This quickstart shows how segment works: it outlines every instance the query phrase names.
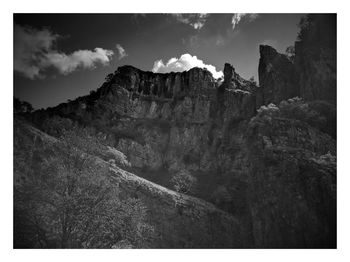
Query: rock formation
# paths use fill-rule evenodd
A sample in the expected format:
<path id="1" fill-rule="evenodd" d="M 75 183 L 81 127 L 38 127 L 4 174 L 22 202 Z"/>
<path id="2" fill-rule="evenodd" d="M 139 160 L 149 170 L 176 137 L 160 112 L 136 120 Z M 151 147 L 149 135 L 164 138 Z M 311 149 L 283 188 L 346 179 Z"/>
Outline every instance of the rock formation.
<path id="1" fill-rule="evenodd" d="M 335 105 L 336 101 L 336 15 L 308 15 L 301 23 L 301 30 L 299 34 L 299 38 L 295 43 L 294 48 L 295 52 L 293 61 L 289 60 L 286 55 L 280 54 L 272 47 L 264 45 L 260 45 L 259 78 L 259 82 L 263 92 L 263 104 L 274 103 L 278 103 L 282 100 L 296 96 L 303 97 L 306 101 L 323 100 Z"/>
<path id="2" fill-rule="evenodd" d="M 297 96 L 299 96 L 300 93 L 298 89 L 298 79 L 296 74 L 295 69 L 291 61 L 284 55 L 280 54 L 273 48 L 269 46 L 265 45 L 260 45 L 260 56 L 258 74 L 259 72 L 259 80 L 260 86 L 263 91 L 263 104 L 275 103 L 276 104 L 283 100 Z"/>
<path id="3" fill-rule="evenodd" d="M 251 118 L 256 112 L 255 96 L 254 92 L 246 91 L 254 84 L 246 80 L 240 83 L 237 79 L 234 89 L 226 87 L 229 80 L 223 82 L 224 89 L 219 91 L 213 78 L 207 70 L 195 68 L 183 73 L 157 74 L 142 71 L 129 66 L 119 67 L 111 79 L 102 86 L 94 95 L 96 100 L 92 95 L 80 98 L 70 103 L 62 104 L 55 108 L 49 109 L 45 113 L 57 114 L 90 123 L 102 128 L 106 129 L 116 137 L 115 143 L 125 152 L 136 167 L 145 168 L 156 170 L 166 166 L 177 171 L 186 166 L 184 159 L 198 159 L 190 165 L 192 169 L 204 171 L 217 169 L 218 162 L 203 160 L 211 157 L 218 146 L 223 144 L 229 135 L 230 128 L 245 119 Z M 39 117 L 43 114 L 39 112 L 33 118 Z M 124 137 L 120 134 L 128 134 L 130 137 Z"/>
<path id="4" fill-rule="evenodd" d="M 336 104 L 336 36 L 336 15 L 320 15 L 315 14 L 306 19 L 304 27 L 309 29 L 302 31 L 298 41 L 295 42 L 295 65 L 296 71 L 299 77 L 300 96 L 308 100 L 322 100 L 327 101 L 333 104 Z"/>
<path id="5" fill-rule="evenodd" d="M 259 77 L 260 86 L 239 76 L 231 64 L 224 65 L 224 80 L 218 83 L 206 69 L 194 68 L 186 72 L 162 74 L 142 71 L 131 66 L 120 66 L 99 89 L 68 103 L 31 113 L 31 121 L 44 131 L 44 122 L 54 116 L 70 119 L 84 126 L 92 126 L 110 140 L 110 145 L 126 155 L 131 165 L 124 170 L 114 167 L 113 172 L 124 194 L 136 194 L 148 204 L 155 222 L 164 236 L 163 242 L 158 242 L 155 247 L 295 247 L 323 247 L 334 248 L 336 244 L 336 106 L 335 56 L 332 43 L 319 47 L 309 46 L 311 41 L 304 38 L 295 45 L 295 58 L 293 62 L 270 46 L 260 46 Z M 183 196 L 179 207 L 173 207 L 180 195 L 166 189 L 171 187 L 171 176 L 184 169 L 198 180 L 196 191 Z"/>
<path id="6" fill-rule="evenodd" d="M 216 83 L 208 71 L 197 68 L 181 73 L 157 74 L 142 71 L 130 66 L 120 67 L 102 87 L 90 95 L 45 111 L 33 113 L 34 122 L 39 123 L 50 115 L 58 115 L 72 119 L 86 125 L 92 125 L 112 138 L 112 146 L 125 154 L 132 165 L 128 170 L 139 176 L 166 187 L 171 187 L 170 180 L 173 174 L 185 169 L 197 178 L 197 191 L 191 194 L 213 203 L 235 217 L 240 229 L 234 233 L 243 237 L 239 242 L 224 241 L 228 245 L 212 243 L 213 247 L 217 245 L 236 247 L 243 246 L 266 247 L 317 247 L 334 246 L 335 240 L 335 148 L 334 131 L 326 129 L 329 123 L 329 110 L 322 110 L 313 103 L 308 103 L 300 99 L 283 100 L 295 95 L 288 70 L 282 71 L 282 65 L 290 69 L 294 65 L 272 48 L 264 46 L 261 50 L 260 71 L 266 73 L 265 82 L 259 89 L 253 83 L 241 78 L 229 64 L 225 65 L 225 78 L 222 84 Z M 208 236 L 203 240 L 198 232 L 190 231 L 194 242 L 181 242 L 177 237 L 164 245 L 168 247 L 208 247 Z M 146 191 L 139 196 L 148 203 L 152 210 L 159 210 L 156 200 Z M 258 109 L 257 96 L 262 89 L 265 102 L 276 102 Z M 162 215 L 156 224 L 161 225 L 161 219 L 169 220 Z M 186 204 L 183 212 L 187 212 Z"/>

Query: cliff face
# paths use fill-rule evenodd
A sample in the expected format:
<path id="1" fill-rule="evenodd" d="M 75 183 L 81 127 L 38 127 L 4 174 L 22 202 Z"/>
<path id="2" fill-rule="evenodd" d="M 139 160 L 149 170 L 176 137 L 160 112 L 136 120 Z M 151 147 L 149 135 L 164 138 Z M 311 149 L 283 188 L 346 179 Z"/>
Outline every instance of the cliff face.
<path id="1" fill-rule="evenodd" d="M 267 104 L 271 102 L 277 103 L 284 99 L 298 96 L 308 101 L 321 100 L 336 105 L 336 15 L 331 15 L 314 14 L 308 16 L 301 21 L 300 26 L 299 39 L 295 43 L 294 48 L 293 61 L 288 60 L 287 55 L 279 54 L 273 47 L 261 45 L 260 48 L 259 75 L 259 80 L 263 95 L 263 104 Z"/>
<path id="2" fill-rule="evenodd" d="M 310 125 L 305 119 L 311 110 L 308 104 L 296 99 L 281 102 L 278 106 L 271 105 L 261 108 L 258 113 L 249 123 L 247 138 L 247 157 L 249 164 L 247 174 L 249 191 L 247 195 L 252 216 L 255 245 L 262 247 L 285 247 L 289 246 L 298 247 L 334 247 L 336 242 L 336 143 L 329 135 Z"/>
<path id="3" fill-rule="evenodd" d="M 263 104 L 267 104 L 272 103 L 276 104 L 283 100 L 297 96 L 300 94 L 298 83 L 298 77 L 295 70 L 294 65 L 288 59 L 285 55 L 280 54 L 273 48 L 269 46 L 265 45 L 260 45 L 260 55 L 259 66 L 258 70 L 260 87 L 262 90 L 262 98 Z"/>
<path id="4" fill-rule="evenodd" d="M 264 45 L 260 46 L 259 77 L 260 86 L 262 89 L 262 104 L 277 103 L 288 98 L 298 96 L 303 98 L 308 101 L 319 100 L 327 101 L 336 105 L 336 56 L 335 49 L 325 48 L 321 49 L 308 46 L 301 41 L 295 42 L 295 54 L 294 63 L 288 60 L 287 56 L 279 53 L 272 47 Z"/>
<path id="5" fill-rule="evenodd" d="M 308 30 L 301 31 L 299 39 L 295 44 L 295 67 L 297 70 L 299 77 L 300 95 L 308 100 L 323 100 L 328 101 L 333 104 L 336 104 L 336 29 L 336 15 L 320 15 L 322 14 L 309 16 L 304 22 L 305 26 Z"/>
<path id="6" fill-rule="evenodd" d="M 134 167 L 153 170 L 165 169 L 173 171 L 190 168 L 195 171 L 214 171 L 221 165 L 217 153 L 218 149 L 226 144 L 231 128 L 239 123 L 252 117 L 256 110 L 254 84 L 241 78 L 236 74 L 222 84 L 230 83 L 230 88 L 220 89 L 208 71 L 196 68 L 184 73 L 156 74 L 149 72 L 145 72 L 129 66 L 125 66 L 118 69 L 114 75 L 95 93 L 49 110 L 45 113 L 59 114 L 83 121 L 101 128 L 115 138 L 115 146 L 127 154 Z M 38 112 L 38 117 L 42 114 Z"/>
<path id="7" fill-rule="evenodd" d="M 288 59 L 286 55 L 280 54 L 273 48 L 268 46 L 260 46 L 259 76 L 260 88 L 257 94 L 259 103 L 264 105 L 258 111 L 257 115 L 250 120 L 248 136 L 248 160 L 250 164 L 248 173 L 250 191 L 248 195 L 252 215 L 254 238 L 257 246 L 267 247 L 271 246 L 280 247 L 286 246 L 301 247 L 334 247 L 336 243 L 336 101 L 336 74 L 335 15 L 310 15 L 301 24 L 299 39 L 295 44 L 295 51 L 294 58 Z"/>

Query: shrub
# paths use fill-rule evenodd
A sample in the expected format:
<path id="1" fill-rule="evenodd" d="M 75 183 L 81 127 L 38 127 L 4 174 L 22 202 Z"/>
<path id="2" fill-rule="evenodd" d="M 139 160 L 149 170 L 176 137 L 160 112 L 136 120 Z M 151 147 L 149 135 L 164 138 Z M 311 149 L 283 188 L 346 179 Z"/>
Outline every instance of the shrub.
<path id="1" fill-rule="evenodd" d="M 49 134 L 50 135 L 59 138 L 65 131 L 70 130 L 74 128 L 74 124 L 72 120 L 58 116 L 55 116 L 45 119 L 42 125 L 42 130 Z"/>
<path id="2" fill-rule="evenodd" d="M 107 146 L 107 150 L 108 158 L 110 158 L 110 162 L 112 159 L 112 162 L 116 165 L 118 165 L 124 167 L 130 167 L 131 165 L 124 153 L 121 152 L 116 149 L 109 146 Z"/>
<path id="3" fill-rule="evenodd" d="M 186 170 L 181 170 L 173 176 L 170 182 L 171 182 L 175 190 L 180 193 L 194 193 L 196 186 L 197 180 L 193 175 L 192 177 L 191 173 Z"/>
<path id="4" fill-rule="evenodd" d="M 287 47 L 285 52 L 288 59 L 293 63 L 295 59 L 295 48 L 294 46 L 291 46 Z"/>

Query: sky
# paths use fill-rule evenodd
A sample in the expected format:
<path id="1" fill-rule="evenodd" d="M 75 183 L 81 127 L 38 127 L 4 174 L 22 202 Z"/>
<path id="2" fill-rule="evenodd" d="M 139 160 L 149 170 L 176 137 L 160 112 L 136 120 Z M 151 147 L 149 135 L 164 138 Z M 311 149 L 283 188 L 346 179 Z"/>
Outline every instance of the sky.
<path id="1" fill-rule="evenodd" d="M 253 76 L 258 82 L 259 44 L 270 45 L 283 53 L 288 46 L 293 45 L 298 33 L 297 25 L 303 14 L 14 14 L 14 95 L 22 100 L 30 102 L 36 109 L 50 107 L 86 94 L 102 85 L 107 74 L 114 72 L 119 66 L 131 65 L 143 70 L 164 73 L 172 71 L 181 72 L 196 66 L 208 68 L 216 79 L 221 77 L 224 63 L 231 63 L 242 77 L 248 79 Z"/>

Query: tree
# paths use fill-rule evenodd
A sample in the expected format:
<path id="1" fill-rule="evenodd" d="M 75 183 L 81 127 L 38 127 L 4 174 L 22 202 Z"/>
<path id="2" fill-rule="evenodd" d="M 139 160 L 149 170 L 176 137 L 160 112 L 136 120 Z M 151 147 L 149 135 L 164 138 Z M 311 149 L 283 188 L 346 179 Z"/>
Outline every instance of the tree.
<path id="1" fill-rule="evenodd" d="M 114 79 L 114 75 L 115 74 L 111 73 L 109 74 L 105 77 L 105 81 L 108 82 L 112 81 L 113 77 Z"/>
<path id="2" fill-rule="evenodd" d="M 257 85 L 256 81 L 255 80 L 254 76 L 252 76 L 249 80 L 252 84 Z"/>
<path id="3" fill-rule="evenodd" d="M 54 116 L 48 118 L 44 120 L 41 126 L 42 130 L 49 134 L 50 135 L 59 138 L 63 135 L 63 133 L 74 128 L 76 126 L 72 120 L 68 118 L 64 118 L 59 116 Z"/>
<path id="4" fill-rule="evenodd" d="M 40 142 L 41 138 L 34 138 L 33 142 L 15 132 L 15 172 L 26 178 L 24 182 L 15 185 L 14 205 L 15 215 L 15 228 L 14 233 L 15 247 L 54 248 L 101 248 L 122 247 L 119 243 L 123 241 L 134 247 L 146 247 L 154 231 L 153 227 L 147 223 L 147 208 L 140 200 L 131 198 L 120 200 L 118 188 L 110 179 L 108 165 L 101 165 L 96 158 L 89 153 L 99 150 L 94 143 L 85 140 L 86 147 L 78 147 L 82 142 L 80 134 L 71 131 L 62 136 L 59 142 L 50 145 Z"/>
<path id="5" fill-rule="evenodd" d="M 19 99 L 15 97 L 14 98 L 14 113 L 16 114 L 27 113 L 31 113 L 34 109 L 32 105 L 28 102 L 24 101 L 22 101 Z"/>
<path id="6" fill-rule="evenodd" d="M 295 48 L 294 46 L 290 46 L 288 47 L 287 47 L 285 52 L 288 59 L 292 62 L 294 62 L 295 56 Z"/>
<path id="7" fill-rule="evenodd" d="M 182 170 L 173 175 L 173 176 L 170 182 L 171 182 L 175 190 L 180 193 L 194 193 L 197 181 L 197 180 L 193 175 L 192 177 L 191 173 L 186 170 Z"/>

